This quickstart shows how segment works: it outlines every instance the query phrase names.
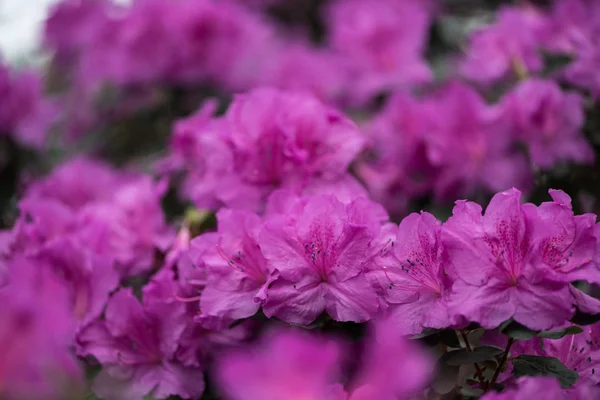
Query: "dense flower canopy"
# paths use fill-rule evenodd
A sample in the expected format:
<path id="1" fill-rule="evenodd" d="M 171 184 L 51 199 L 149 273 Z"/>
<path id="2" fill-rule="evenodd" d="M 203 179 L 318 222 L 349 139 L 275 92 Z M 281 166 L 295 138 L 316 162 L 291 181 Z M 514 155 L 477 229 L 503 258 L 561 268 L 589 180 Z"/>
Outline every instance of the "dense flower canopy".
<path id="1" fill-rule="evenodd" d="M 600 153 L 600 3 L 593 0 L 463 4 L 430 0 L 134 0 L 127 5 L 111 0 L 61 0 L 51 8 L 44 24 L 40 69 L 0 64 L 0 400 L 174 400 L 321 400 L 600 399 L 600 176 L 595 164 Z"/>

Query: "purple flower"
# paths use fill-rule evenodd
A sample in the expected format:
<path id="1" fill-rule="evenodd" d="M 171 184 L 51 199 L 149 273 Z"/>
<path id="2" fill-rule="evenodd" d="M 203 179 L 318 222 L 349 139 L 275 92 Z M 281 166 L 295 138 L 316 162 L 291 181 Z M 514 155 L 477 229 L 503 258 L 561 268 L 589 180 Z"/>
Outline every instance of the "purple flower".
<path id="1" fill-rule="evenodd" d="M 24 71 L 14 72 L 0 62 L 0 98 L 2 98 L 2 106 L 0 110 L 0 136 L 7 135 L 20 144 L 39 149 L 44 146 L 49 128 L 56 118 L 57 110 L 51 100 L 43 97 L 43 84 L 41 75 L 34 71 Z"/>
<path id="2" fill-rule="evenodd" d="M 6 285 L 0 288 L 0 350 L 2 354 L 0 361 L 0 397 L 10 400 L 39 398 L 57 400 L 66 398 L 76 392 L 82 379 L 81 373 L 70 351 L 71 341 L 75 325 L 69 305 L 67 288 L 50 270 L 37 261 L 18 256 L 7 263 L 8 272 Z"/>
<path id="3" fill-rule="evenodd" d="M 186 163 L 186 167 L 190 172 L 184 188 L 198 207 L 214 207 L 220 203 L 232 208 L 240 208 L 258 211 L 263 208 L 265 199 L 272 190 L 284 186 L 305 186 L 320 180 L 333 182 L 343 177 L 350 163 L 363 148 L 364 139 L 354 124 L 338 112 L 327 107 L 310 95 L 282 92 L 272 89 L 258 89 L 243 95 L 237 95 L 223 119 L 208 120 L 204 111 L 177 126 L 176 131 L 179 139 L 191 144 L 185 157 L 180 144 L 177 159 L 189 159 L 191 154 L 200 154 L 198 161 Z"/>
<path id="4" fill-rule="evenodd" d="M 481 400 L 528 400 L 534 398 L 541 398 L 551 400 L 562 400 L 568 398 L 563 396 L 562 391 L 557 380 L 551 377 L 522 377 L 517 382 L 517 388 L 513 388 L 506 390 L 501 393 L 489 393 L 483 396 Z"/>
<path id="5" fill-rule="evenodd" d="M 331 49 L 347 61 L 351 90 L 351 101 L 364 104 L 382 92 L 429 81 L 431 77 L 431 73 L 422 56 L 427 39 L 429 24 L 429 14 L 424 2 L 387 0 L 374 3 L 364 0 L 334 1 L 328 10 L 329 31 L 327 39 Z"/>
<path id="6" fill-rule="evenodd" d="M 434 370 L 433 360 L 416 344 L 403 337 L 403 330 L 392 320 L 385 320 L 376 323 L 372 328 L 371 335 L 365 347 L 363 360 L 357 376 L 352 384 L 354 388 L 348 400 L 368 400 L 373 399 L 390 400 L 407 399 L 412 398 L 424 390 L 432 377 Z"/>
<path id="7" fill-rule="evenodd" d="M 390 307 L 389 311 L 395 324 L 403 329 L 405 334 L 419 334 L 425 328 L 442 328 L 450 326 L 453 322 L 448 310 L 448 302 L 452 281 L 445 273 L 442 259 L 441 232 L 441 224 L 432 214 L 421 212 L 421 214 L 413 213 L 403 219 L 398 230 L 391 224 L 383 228 L 381 238 L 372 246 L 376 252 L 372 260 L 372 270 L 369 275 Z"/>
<path id="8" fill-rule="evenodd" d="M 591 146 L 585 138 L 582 131 L 584 122 L 583 97 L 574 92 L 563 92 L 558 85 L 553 82 L 536 79 L 531 79 L 523 82 L 503 100 L 507 121 L 511 125 L 515 136 L 526 144 L 533 162 L 543 168 L 552 168 L 557 162 L 568 161 L 584 163 L 591 163 L 594 159 L 594 154 Z"/>
<path id="9" fill-rule="evenodd" d="M 512 355 L 517 356 L 521 354 L 529 354 L 557 358 L 568 368 L 575 371 L 579 374 L 579 378 L 575 385 L 575 390 L 577 386 L 596 385 L 600 382 L 600 325 L 596 324 L 583 327 L 584 332 L 574 335 L 568 335 L 558 340 L 546 339 L 533 339 L 526 341 L 518 342 L 511 351 Z"/>
<path id="10" fill-rule="evenodd" d="M 552 280 L 551 267 L 534 262 L 535 253 L 535 243 L 526 222 L 525 213 L 520 203 L 521 193 L 515 189 L 495 194 L 482 217 L 482 208 L 476 203 L 457 201 L 452 216 L 444 225 L 442 232 L 442 242 L 448 258 L 448 272 L 455 280 L 451 299 L 453 312 L 464 316 L 468 321 L 479 322 L 484 328 L 493 328 L 510 318 L 532 329 L 545 330 L 561 325 L 574 314 L 573 299 L 568 284 Z"/>
<path id="11" fill-rule="evenodd" d="M 338 363 L 340 359 L 340 349 L 337 343 L 320 337 L 299 331 L 277 331 L 264 336 L 259 343 L 255 346 L 224 354 L 218 361 L 216 367 L 216 381 L 221 392 L 230 400 L 276 400 L 292 398 L 334 400 L 345 399 L 338 394 L 342 390 L 336 384 L 340 374 Z"/>
<path id="12" fill-rule="evenodd" d="M 427 145 L 427 156 L 431 164 L 440 171 L 435 182 L 435 194 L 438 199 L 446 199 L 453 198 L 457 195 L 471 193 L 475 188 L 482 187 L 493 192 L 507 189 L 511 187 L 529 188 L 531 179 L 531 172 L 524 156 L 514 149 L 512 139 L 499 119 L 500 113 L 494 108 L 487 106 L 475 90 L 464 84 L 453 82 L 443 88 L 439 94 L 428 101 L 430 123 L 425 138 Z"/>
<path id="13" fill-rule="evenodd" d="M 99 160 L 83 157 L 78 157 L 56 167 L 51 174 L 40 180 L 34 182 L 28 186 L 25 197 L 34 197 L 48 199 L 55 199 L 72 209 L 77 210 L 90 203 L 109 199 L 119 185 L 125 181 L 125 174 L 118 172 Z"/>
<path id="14" fill-rule="evenodd" d="M 99 318 L 102 313 L 110 295 L 119 286 L 119 276 L 110 260 L 90 252 L 83 248 L 74 239 L 65 237 L 58 239 L 47 245 L 38 253 L 36 260 L 47 263 L 47 267 L 51 269 L 63 282 L 68 291 L 73 318 L 78 322 L 77 328 L 78 331 L 93 321 Z"/>
<path id="15" fill-rule="evenodd" d="M 308 43 L 288 39 L 273 47 L 273 58 L 260 74 L 260 80 L 263 84 L 291 91 L 308 92 L 313 94 L 325 103 L 343 105 L 348 81 L 347 71 L 343 59 L 331 51 L 312 47 Z"/>
<path id="16" fill-rule="evenodd" d="M 474 81 L 484 84 L 490 84 L 512 75 L 522 77 L 529 72 L 538 72 L 543 66 L 543 61 L 540 50 L 544 47 L 551 32 L 549 19 L 534 7 L 525 6 L 520 8 L 508 7 L 501 9 L 498 13 L 496 21 L 491 25 L 482 27 L 471 34 L 468 49 L 460 67 L 462 75 Z"/>
<path id="17" fill-rule="evenodd" d="M 44 242 L 51 238 L 68 233 L 72 234 L 79 245 L 92 252 L 115 261 L 119 272 L 124 276 L 136 275 L 153 267 L 155 249 L 165 251 L 173 239 L 173 233 L 166 224 L 160 201 L 167 188 L 166 182 L 156 183 L 149 177 L 135 173 L 117 171 L 102 163 L 84 158 L 77 158 L 58 167 L 52 174 L 30 185 L 21 206 L 26 213 L 31 216 L 33 207 L 40 222 L 29 228 L 27 222 L 19 222 L 16 226 L 29 230 L 28 238 L 22 242 L 30 245 L 34 240 Z"/>
<path id="18" fill-rule="evenodd" d="M 262 226 L 262 221 L 258 216 L 249 212 L 225 209 L 221 209 L 217 214 L 218 226 L 218 237 L 213 248 L 205 251 L 201 258 L 206 270 L 206 285 L 201 293 L 200 303 L 201 317 L 216 318 L 230 321 L 249 317 L 255 314 L 266 297 L 267 288 L 274 279 L 271 275 L 271 268 L 262 254 L 258 241 L 258 235 Z"/>
<path id="19" fill-rule="evenodd" d="M 435 181 L 436 171 L 427 158 L 425 135 L 429 132 L 428 126 L 430 120 L 425 101 L 417 99 L 407 94 L 398 93 L 389 99 L 384 109 L 370 124 L 366 131 L 369 135 L 368 152 L 357 167 L 357 172 L 367 186 L 373 199 L 379 201 L 393 214 L 405 212 L 409 200 L 427 193 L 432 190 Z"/>
<path id="20" fill-rule="evenodd" d="M 309 324 L 325 310 L 334 320 L 361 322 L 368 320 L 379 307 L 376 294 L 367 281 L 362 265 L 367 259 L 370 242 L 377 237 L 381 224 L 379 208 L 365 198 L 358 198 L 345 205 L 333 196 L 320 195 L 308 198 L 304 204 L 299 203 L 288 216 L 275 216 L 266 221 L 259 242 L 263 254 L 273 268 L 281 275 L 269 288 L 263 310 L 268 317 L 276 316 L 290 323 Z"/>
<path id="21" fill-rule="evenodd" d="M 573 61 L 566 67 L 563 75 L 568 82 L 588 91 L 597 99 L 600 95 L 600 79 L 597 70 L 600 60 L 600 46 L 596 39 L 600 31 L 600 6 L 597 2 L 586 0 L 559 0 L 554 2 L 551 17 L 555 25 L 556 33 L 552 39 L 551 45 L 558 51 L 563 52 L 573 57 Z"/>
<path id="22" fill-rule="evenodd" d="M 600 284 L 600 265 L 592 261 L 597 254 L 597 244 L 594 229 L 596 217 L 593 213 L 574 216 L 571 204 L 571 199 L 564 191 L 550 189 L 549 193 L 554 201 L 542 203 L 539 207 L 529 204 L 524 205 L 527 223 L 532 233 L 532 245 L 537 246 L 537 256 L 535 262 L 539 262 L 551 267 L 557 274 L 556 279 L 561 279 L 567 282 L 573 282 L 579 280 Z"/>
<path id="23" fill-rule="evenodd" d="M 156 398 L 165 398 L 171 395 L 176 395 L 186 398 L 200 398 L 204 390 L 204 380 L 201 368 L 184 366 L 175 357 L 179 340 L 186 326 L 187 317 L 185 305 L 175 300 L 170 290 L 170 279 L 156 279 L 144 288 L 144 303 L 140 304 L 129 289 L 122 289 L 112 296 L 106 309 L 104 321 L 95 322 L 85 329 L 79 337 L 79 350 L 81 354 L 94 356 L 104 367 L 94 383 L 94 391 L 100 396 L 107 399 L 141 399 L 148 394 Z"/>

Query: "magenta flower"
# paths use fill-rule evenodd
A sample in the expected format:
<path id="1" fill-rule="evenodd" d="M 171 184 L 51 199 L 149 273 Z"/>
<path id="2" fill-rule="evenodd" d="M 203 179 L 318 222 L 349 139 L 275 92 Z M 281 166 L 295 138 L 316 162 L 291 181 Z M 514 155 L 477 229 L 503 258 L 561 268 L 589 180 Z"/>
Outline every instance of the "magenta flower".
<path id="1" fill-rule="evenodd" d="M 563 395 L 559 384 L 557 380 L 551 377 L 522 377 L 517 382 L 517 388 L 508 389 L 500 393 L 489 393 L 483 396 L 481 400 L 528 400 L 534 398 L 541 398 L 551 400 L 561 400 L 566 399 Z M 573 397 L 567 397 L 570 399 Z"/>
<path id="2" fill-rule="evenodd" d="M 340 349 L 337 343 L 299 331 L 279 331 L 264 336 L 258 344 L 252 347 L 224 354 L 218 361 L 216 367 L 216 381 L 221 392 L 228 400 L 278 400 L 292 398 L 334 400 L 344 400 L 343 391 L 337 383 L 340 373 L 338 363 L 340 359 Z"/>
<path id="3" fill-rule="evenodd" d="M 343 58 L 328 50 L 316 48 L 303 41 L 294 41 L 287 39 L 272 48 L 272 61 L 268 63 L 260 74 L 260 80 L 263 84 L 287 90 L 311 93 L 327 104 L 336 104 L 343 105 L 348 81 L 347 72 Z"/>
<path id="4" fill-rule="evenodd" d="M 575 371 L 579 374 L 579 378 L 572 389 L 577 389 L 578 386 L 596 385 L 600 383 L 600 326 L 597 322 L 596 324 L 583 327 L 584 332 L 576 335 L 568 335 L 558 340 L 544 339 L 533 339 L 526 341 L 517 343 L 511 351 L 512 355 L 529 354 L 557 358 L 568 368 Z"/>
<path id="5" fill-rule="evenodd" d="M 524 205 L 527 223 L 532 233 L 532 244 L 537 247 L 537 253 L 536 261 L 551 267 L 557 274 L 556 279 L 561 279 L 567 282 L 573 282 L 579 280 L 600 284 L 600 265 L 593 261 L 597 254 L 597 243 L 594 231 L 596 216 L 592 214 L 574 215 L 571 204 L 571 198 L 561 190 L 550 190 L 549 193 L 554 201 L 542 203 L 539 207 L 529 204 Z"/>
<path id="6" fill-rule="evenodd" d="M 305 186 L 320 180 L 334 182 L 344 176 L 350 163 L 363 148 L 364 139 L 354 124 L 336 111 L 325 106 L 313 96 L 279 91 L 272 89 L 258 89 L 243 95 L 237 95 L 223 119 L 208 120 L 204 111 L 177 126 L 176 134 L 180 139 L 176 149 L 181 155 L 176 158 L 189 160 L 192 155 L 201 154 L 200 161 L 185 162 L 186 169 L 190 171 L 184 190 L 199 207 L 214 207 L 223 204 L 229 207 L 260 211 L 264 206 L 264 202 L 269 193 L 278 187 Z M 187 150 L 182 149 L 183 143 L 191 143 Z"/>
<path id="7" fill-rule="evenodd" d="M 529 72 L 538 72 L 543 66 L 543 61 L 540 50 L 545 46 L 551 34 L 551 25 L 549 19 L 534 7 L 527 6 L 518 8 L 512 7 L 502 8 L 498 13 L 496 21 L 491 25 L 482 27 L 471 34 L 469 46 L 466 51 L 465 57 L 460 67 L 461 74 L 469 79 L 484 84 L 490 84 L 516 74 L 517 76 L 522 77 Z"/>
<path id="8" fill-rule="evenodd" d="M 57 109 L 51 100 L 43 97 L 43 84 L 41 75 L 33 71 L 21 71 L 17 73 L 4 66 L 0 59 L 0 98 L 2 98 L 2 106 L 0 110 L 0 135 L 8 135 L 19 144 L 29 147 L 40 149 L 44 146 L 50 126 L 56 120 Z"/>
<path id="9" fill-rule="evenodd" d="M 114 259 L 121 274 L 125 276 L 135 275 L 151 269 L 153 265 L 155 248 L 165 252 L 174 237 L 172 231 L 166 224 L 160 201 L 167 188 L 166 182 L 154 183 L 151 178 L 141 176 L 137 180 L 122 185 L 114 193 L 109 201 L 91 204 L 80 210 L 78 217 L 78 232 L 82 242 L 98 253 Z"/>
<path id="10" fill-rule="evenodd" d="M 29 185 L 25 197 L 51 198 L 60 201 L 71 209 L 78 210 L 90 203 L 109 199 L 114 192 L 126 179 L 126 174 L 120 173 L 101 161 L 84 157 L 78 157 L 56 167 L 48 176 Z"/>
<path id="11" fill-rule="evenodd" d="M 531 79 L 523 82 L 503 100 L 507 121 L 513 127 L 515 136 L 526 144 L 533 162 L 543 168 L 550 168 L 559 162 L 569 161 L 583 163 L 593 162 L 594 154 L 591 146 L 583 135 L 584 114 L 583 105 L 583 97 L 574 92 L 563 92 L 558 85 L 553 82 L 536 79 Z"/>
<path id="12" fill-rule="evenodd" d="M 383 204 L 391 213 L 404 213 L 409 200 L 427 193 L 432 190 L 436 173 L 435 169 L 429 162 L 427 158 L 425 136 L 429 131 L 428 127 L 430 119 L 424 101 L 414 98 L 407 94 L 398 93 L 389 99 L 384 109 L 372 122 L 366 131 L 369 136 L 368 152 L 357 168 L 357 172 L 367 186 L 372 197 Z"/>
<path id="13" fill-rule="evenodd" d="M 434 364 L 425 351 L 404 337 L 404 331 L 392 320 L 385 320 L 374 325 L 371 334 L 364 351 L 365 355 L 357 376 L 351 384 L 354 388 L 348 400 L 368 400 L 372 399 L 391 400 L 401 400 L 413 398 L 426 388 L 434 372 Z"/>
<path id="14" fill-rule="evenodd" d="M 0 341 L 0 397 L 7 400 L 30 399 L 39 399 L 60 400 L 76 393 L 83 376 L 70 351 L 70 347 L 75 324 L 69 305 L 68 291 L 64 284 L 44 265 L 40 265 L 39 261 L 18 256 L 7 263 L 7 284 L 0 288 Z"/>
<path id="15" fill-rule="evenodd" d="M 551 267 L 534 262 L 535 243 L 526 222 L 525 213 L 520 203 L 521 193 L 515 188 L 495 195 L 489 204 L 483 217 L 481 208 L 478 204 L 458 200 L 451 216 L 442 229 L 442 242 L 448 258 L 448 272 L 451 277 L 456 277 L 453 288 L 451 306 L 456 314 L 463 315 L 468 321 L 479 322 L 484 328 L 493 328 L 510 318 L 532 329 L 545 330 L 561 325 L 574 314 L 573 299 L 568 284 L 552 280 Z"/>
<path id="16" fill-rule="evenodd" d="M 104 367 L 94 383 L 94 391 L 100 396 L 107 399 L 141 399 L 149 394 L 156 398 L 165 398 L 172 395 L 178 395 L 184 398 L 200 398 L 204 390 L 204 380 L 201 368 L 184 366 L 175 357 L 179 340 L 186 326 L 186 312 L 184 304 L 176 301 L 170 291 L 170 283 L 165 279 L 152 281 L 144 290 L 144 303 L 140 304 L 129 289 L 120 289 L 109 301 L 105 314 L 105 321 L 94 322 L 79 335 L 79 350 L 81 354 L 94 356 Z"/>
<path id="17" fill-rule="evenodd" d="M 364 198 L 358 198 L 345 205 L 333 196 L 311 196 L 302 206 L 294 207 L 290 216 L 275 216 L 267 220 L 259 239 L 262 253 L 272 267 L 280 273 L 279 278 L 269 287 L 263 310 L 268 317 L 275 316 L 291 323 L 309 324 L 325 310 L 334 320 L 361 322 L 368 320 L 379 307 L 376 294 L 367 281 L 362 264 L 367 260 L 370 242 L 377 237 L 381 225 L 379 208 Z"/>
<path id="18" fill-rule="evenodd" d="M 351 99 L 354 103 L 363 104 L 372 99 L 380 93 L 429 81 L 432 74 L 423 58 L 423 51 L 427 40 L 430 18 L 426 2 L 385 0 L 374 3 L 364 0 L 334 1 L 328 10 L 329 31 L 327 39 L 332 50 L 347 61 L 351 90 Z"/>
<path id="19" fill-rule="evenodd" d="M 167 188 L 166 182 L 155 182 L 149 177 L 135 173 L 117 171 L 102 163 L 84 158 L 77 158 L 58 167 L 55 171 L 45 178 L 35 182 L 29 187 L 21 208 L 31 216 L 31 207 L 36 207 L 36 217 L 44 220 L 31 227 L 36 232 L 30 232 L 30 236 L 36 235 L 38 241 L 70 233 L 76 236 L 75 240 L 89 251 L 115 261 L 121 275 L 128 276 L 147 271 L 153 266 L 155 249 L 165 251 L 173 239 L 173 233 L 166 223 L 160 201 Z M 52 220 L 50 227 L 45 224 Z M 16 225 L 28 225 L 24 222 Z"/>
<path id="20" fill-rule="evenodd" d="M 419 334 L 425 328 L 443 328 L 454 324 L 447 308 L 452 281 L 445 273 L 442 259 L 441 234 L 441 224 L 433 215 L 423 212 L 419 214 L 413 213 L 403 219 L 398 229 L 393 226 L 383 228 L 381 238 L 372 247 L 376 252 L 372 260 L 370 276 L 377 286 L 382 296 L 389 305 L 389 311 L 395 324 L 400 327 L 405 334 Z"/>
<path id="21" fill-rule="evenodd" d="M 425 136 L 428 161 L 440 171 L 435 182 L 435 194 L 438 199 L 447 199 L 470 193 L 476 188 L 481 187 L 494 192 L 512 187 L 529 188 L 531 179 L 531 172 L 524 156 L 515 150 L 512 139 L 505 130 L 505 126 L 500 123 L 498 110 L 487 106 L 474 89 L 462 83 L 452 82 L 443 88 L 439 94 L 428 101 L 430 123 Z"/>
<path id="22" fill-rule="evenodd" d="M 92 253 L 81 247 L 76 241 L 69 238 L 60 238 L 45 246 L 39 253 L 36 259 L 40 262 L 46 262 L 48 267 L 64 282 L 64 286 L 68 290 L 71 309 L 74 319 L 78 323 L 77 327 L 78 331 L 100 317 L 111 293 L 119 286 L 119 276 L 110 260 Z"/>
<path id="23" fill-rule="evenodd" d="M 201 317 L 212 318 L 217 318 L 230 321 L 249 317 L 255 314 L 260 307 L 261 302 L 265 300 L 267 288 L 274 279 L 258 244 L 258 235 L 262 226 L 262 221 L 258 216 L 249 212 L 222 209 L 217 213 L 218 227 L 218 237 L 213 248 L 205 251 L 201 258 L 206 270 L 206 285 L 201 293 L 200 303 Z"/>
<path id="24" fill-rule="evenodd" d="M 552 40 L 551 44 L 554 49 L 572 56 L 573 60 L 566 68 L 563 75 L 566 81 L 588 91 L 597 99 L 600 95 L 600 78 L 597 72 L 597 68 L 600 57 L 600 47 L 595 39 L 600 29 L 600 6 L 597 2 L 586 0 L 558 0 L 554 2 L 551 17 L 555 25 L 556 33 Z"/>

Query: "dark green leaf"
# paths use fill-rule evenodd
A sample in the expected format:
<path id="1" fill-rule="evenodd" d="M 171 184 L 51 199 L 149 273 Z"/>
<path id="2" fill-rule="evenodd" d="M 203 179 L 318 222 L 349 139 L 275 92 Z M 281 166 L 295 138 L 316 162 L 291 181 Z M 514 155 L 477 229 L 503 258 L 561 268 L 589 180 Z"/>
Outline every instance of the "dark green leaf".
<path id="1" fill-rule="evenodd" d="M 553 357 L 546 357 L 530 355 L 520 355 L 512 360 L 513 366 L 513 374 L 515 377 L 528 376 L 549 376 L 556 377 L 564 388 L 572 386 L 576 382 L 579 377 L 578 373 L 569 369 L 559 360 Z"/>
<path id="2" fill-rule="evenodd" d="M 528 340 L 536 336 L 538 332 L 530 329 L 522 325 L 515 321 L 511 320 L 509 323 L 504 323 L 501 327 L 500 331 L 504 334 L 514 339 L 519 340 Z"/>
<path id="3" fill-rule="evenodd" d="M 503 349 L 493 346 L 480 346 L 471 351 L 464 349 L 457 350 L 446 353 L 442 358 L 445 363 L 451 366 L 457 366 L 482 362 L 493 359 L 497 356 L 503 353 Z"/>
<path id="4" fill-rule="evenodd" d="M 584 326 L 586 325 L 590 325 L 600 321 L 600 314 L 589 314 L 579 311 L 577 311 L 575 315 L 572 317 L 570 321 L 575 324 Z"/>
<path id="5" fill-rule="evenodd" d="M 545 66 L 544 71 L 544 75 L 549 75 L 564 68 L 573 61 L 573 57 L 566 54 L 548 53 L 543 53 Z"/>
<path id="6" fill-rule="evenodd" d="M 583 332 L 583 329 L 577 326 L 571 326 L 564 329 L 552 331 L 548 331 L 540 332 L 537 336 L 542 338 L 553 339 L 559 339 L 567 335 L 573 335 L 578 334 Z"/>
<path id="7" fill-rule="evenodd" d="M 458 380 L 460 367 L 456 366 L 451 366 L 443 362 L 439 362 L 437 367 L 438 371 L 437 370 L 436 378 L 432 384 L 431 383 L 431 387 L 436 393 L 444 395 L 451 392 L 456 387 Z"/>
<path id="8" fill-rule="evenodd" d="M 434 335 L 439 334 L 437 333 L 442 332 L 438 329 L 428 328 L 424 328 L 424 330 L 419 334 L 418 334 L 411 336 L 411 339 L 420 339 L 428 337 Z"/>

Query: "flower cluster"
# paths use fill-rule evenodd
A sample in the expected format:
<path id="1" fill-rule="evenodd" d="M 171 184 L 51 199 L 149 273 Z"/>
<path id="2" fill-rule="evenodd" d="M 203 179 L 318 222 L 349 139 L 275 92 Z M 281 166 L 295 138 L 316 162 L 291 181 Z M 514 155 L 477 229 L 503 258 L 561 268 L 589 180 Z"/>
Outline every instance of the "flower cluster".
<path id="1" fill-rule="evenodd" d="M 213 209 L 223 206 L 259 211 L 264 209 L 266 197 L 276 188 L 292 187 L 307 191 L 314 191 L 324 184 L 339 183 L 340 190 L 357 191 L 363 190 L 346 173 L 349 165 L 364 147 L 365 139 L 353 122 L 336 110 L 326 106 L 312 95 L 261 88 L 242 95 L 237 95 L 224 116 L 213 118 L 214 105 L 209 103 L 192 116 L 176 123 L 171 141 L 172 155 L 165 163 L 166 171 L 182 169 L 187 172 L 183 188 L 185 197 L 191 199 L 197 207 Z"/>
<path id="2" fill-rule="evenodd" d="M 7 136 L 16 142 L 27 147 L 40 148 L 44 146 L 49 128 L 57 113 L 55 106 L 52 101 L 42 96 L 42 83 L 40 75 L 34 71 L 14 71 L 2 64 L 0 58 L 0 98 L 2 98 L 2 106 L 0 110 L 0 136 Z"/>
<path id="3" fill-rule="evenodd" d="M 473 29 L 447 16 L 453 6 L 427 0 L 333 0 L 312 2 L 265 0 L 137 0 L 122 6 L 110 0 L 64 0 L 54 6 L 45 22 L 44 45 L 51 54 L 52 74 L 14 73 L 0 66 L 0 128 L 11 162 L 0 165 L 0 353 L 0 398 L 8 400 L 151 399 L 302 400 L 517 399 L 544 398 L 556 400 L 600 398 L 600 224 L 595 217 L 594 181 L 575 183 L 579 176 L 598 180 L 598 174 L 568 164 L 593 164 L 598 150 L 594 138 L 600 82 L 598 70 L 600 9 L 593 0 L 555 0 L 545 7 L 523 4 L 498 9 L 490 23 Z M 43 83 L 53 92 L 52 100 L 41 95 Z M 34 146 L 33 160 L 19 146 Z M 55 135 L 45 140 L 51 122 Z"/>

